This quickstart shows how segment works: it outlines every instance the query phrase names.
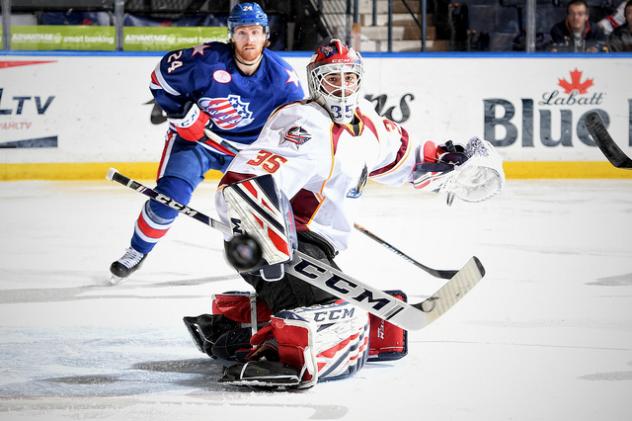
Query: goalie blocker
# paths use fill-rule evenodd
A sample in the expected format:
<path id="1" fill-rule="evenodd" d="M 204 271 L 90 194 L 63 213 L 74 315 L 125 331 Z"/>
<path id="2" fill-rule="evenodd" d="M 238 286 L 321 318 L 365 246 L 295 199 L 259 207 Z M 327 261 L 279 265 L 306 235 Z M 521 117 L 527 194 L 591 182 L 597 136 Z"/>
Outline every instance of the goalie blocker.
<path id="1" fill-rule="evenodd" d="M 226 186 L 222 190 L 227 209 L 228 221 L 234 236 L 226 244 L 226 256 L 230 263 L 241 273 L 250 273 L 259 271 L 260 276 L 267 281 L 276 281 L 282 279 L 284 275 L 283 263 L 290 261 L 298 243 L 294 223 L 293 215 L 289 201 L 277 188 L 271 175 L 265 175 Z"/>
<path id="2" fill-rule="evenodd" d="M 184 322 L 196 346 L 212 358 L 236 363 L 225 368 L 221 382 L 247 386 L 308 388 L 319 382 L 345 378 L 355 373 L 368 361 L 390 361 L 402 358 L 407 354 L 407 334 L 405 330 L 340 300 L 330 303 L 279 311 L 273 315 L 263 301 L 255 300 L 253 294 L 245 292 L 226 292 L 212 297 L 212 314 L 205 314 L 195 317 L 184 317 Z M 387 292 L 405 301 L 406 295 L 400 291 Z"/>

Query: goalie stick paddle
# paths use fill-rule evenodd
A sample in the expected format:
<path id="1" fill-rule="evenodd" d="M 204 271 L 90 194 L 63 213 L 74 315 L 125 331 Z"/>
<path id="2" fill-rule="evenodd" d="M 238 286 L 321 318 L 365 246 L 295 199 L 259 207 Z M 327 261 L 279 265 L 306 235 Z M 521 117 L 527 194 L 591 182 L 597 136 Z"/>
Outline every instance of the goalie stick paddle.
<path id="1" fill-rule="evenodd" d="M 443 314 L 464 297 L 484 276 L 485 270 L 478 258 L 473 257 L 446 283 L 430 296 L 415 304 L 409 304 L 351 277 L 336 269 L 297 250 L 292 260 L 286 264 L 286 272 L 312 285 L 349 302 L 366 311 L 407 330 L 419 330 Z M 108 172 L 106 178 L 136 191 L 150 198 L 175 209 L 182 213 L 224 233 L 232 234 L 230 228 L 225 224 L 153 190 L 111 168 Z"/>
<path id="2" fill-rule="evenodd" d="M 450 279 L 458 272 L 455 270 L 440 270 L 431 268 L 417 261 L 391 244 L 376 235 L 364 227 L 359 224 L 355 223 L 354 226 L 356 229 L 394 253 L 410 263 L 420 268 L 432 276 L 443 279 Z"/>
<path id="3" fill-rule="evenodd" d="M 617 168 L 626 169 L 632 169 L 632 161 L 618 146 L 614 141 L 608 132 L 603 121 L 598 113 L 594 111 L 587 113 L 585 120 L 586 122 L 586 127 L 596 143 L 608 160 Z"/>

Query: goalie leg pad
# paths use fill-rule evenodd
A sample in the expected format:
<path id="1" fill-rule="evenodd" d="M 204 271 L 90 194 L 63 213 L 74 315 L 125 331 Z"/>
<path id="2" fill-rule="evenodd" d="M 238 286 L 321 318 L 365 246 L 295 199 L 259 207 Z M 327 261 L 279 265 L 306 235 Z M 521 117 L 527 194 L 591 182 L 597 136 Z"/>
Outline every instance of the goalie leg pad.
<path id="1" fill-rule="evenodd" d="M 272 317 L 270 333 L 264 343 L 274 342 L 278 350 L 278 362 L 270 363 L 269 359 L 249 362 L 230 367 L 225 371 L 222 381 L 240 385 L 278 387 L 280 378 L 284 380 L 282 386 L 290 386 L 300 388 L 310 388 L 318 382 L 345 378 L 357 372 L 365 364 L 368 354 L 369 327 L 367 313 L 346 303 L 335 303 L 326 305 L 319 305 L 278 312 Z M 276 373 L 273 369 L 264 376 L 261 372 L 278 367 Z M 293 385 L 290 377 L 297 380 Z M 256 351 L 253 356 L 258 355 Z"/>
<path id="2" fill-rule="evenodd" d="M 213 296 L 212 310 L 213 314 L 203 314 L 196 317 L 184 317 L 183 320 L 197 348 L 211 357 L 221 359 L 243 361 L 252 350 L 250 339 L 253 330 L 251 325 L 255 324 L 259 326 L 270 321 L 270 311 L 264 303 L 251 300 L 252 295 L 247 292 L 227 292 Z"/>
<path id="3" fill-rule="evenodd" d="M 369 315 L 370 323 L 370 330 L 369 353 L 368 360 L 369 362 L 398 360 L 406 356 L 408 349 L 408 342 L 407 331 L 380 318 L 371 314 Z M 399 290 L 385 291 L 385 292 L 407 303 L 407 296 L 403 291 Z"/>

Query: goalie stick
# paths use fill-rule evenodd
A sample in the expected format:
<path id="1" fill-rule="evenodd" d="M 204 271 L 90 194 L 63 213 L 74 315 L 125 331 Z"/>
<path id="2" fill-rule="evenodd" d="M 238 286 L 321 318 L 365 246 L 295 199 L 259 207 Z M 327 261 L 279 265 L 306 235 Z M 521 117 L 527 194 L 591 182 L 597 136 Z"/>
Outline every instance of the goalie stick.
<path id="1" fill-rule="evenodd" d="M 410 263 L 420 268 L 432 276 L 443 279 L 450 279 L 459 271 L 453 270 L 440 270 L 431 268 L 417 261 L 391 244 L 376 235 L 364 227 L 359 224 L 355 223 L 354 226 L 356 229 L 382 245 L 386 248 Z"/>
<path id="2" fill-rule="evenodd" d="M 592 111 L 586 114 L 586 127 L 596 143 L 606 157 L 616 168 L 627 169 L 632 169 L 632 161 L 618 146 L 614 141 L 608 132 L 602 119 L 597 112 Z"/>
<path id="3" fill-rule="evenodd" d="M 478 258 L 473 257 L 446 283 L 430 296 L 415 304 L 409 304 L 353 278 L 330 266 L 296 250 L 293 259 L 287 263 L 286 272 L 302 280 L 335 296 L 343 299 L 366 311 L 407 330 L 419 330 L 442 315 L 464 297 L 484 276 L 485 270 Z M 106 178 L 132 189 L 224 233 L 232 234 L 230 228 L 225 224 L 133 180 L 111 168 L 108 172 Z"/>

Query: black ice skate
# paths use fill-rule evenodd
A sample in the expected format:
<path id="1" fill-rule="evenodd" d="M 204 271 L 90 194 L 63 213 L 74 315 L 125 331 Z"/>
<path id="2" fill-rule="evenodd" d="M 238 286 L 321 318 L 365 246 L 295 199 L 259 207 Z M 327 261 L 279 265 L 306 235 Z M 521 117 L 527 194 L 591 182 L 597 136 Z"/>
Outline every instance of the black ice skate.
<path id="1" fill-rule="evenodd" d="M 141 253 L 130 247 L 126 251 L 124 255 L 116 261 L 113 262 L 110 267 L 111 276 L 110 283 L 114 285 L 119 283 L 121 280 L 126 278 L 138 269 L 139 269 L 146 256 L 145 254 Z"/>

